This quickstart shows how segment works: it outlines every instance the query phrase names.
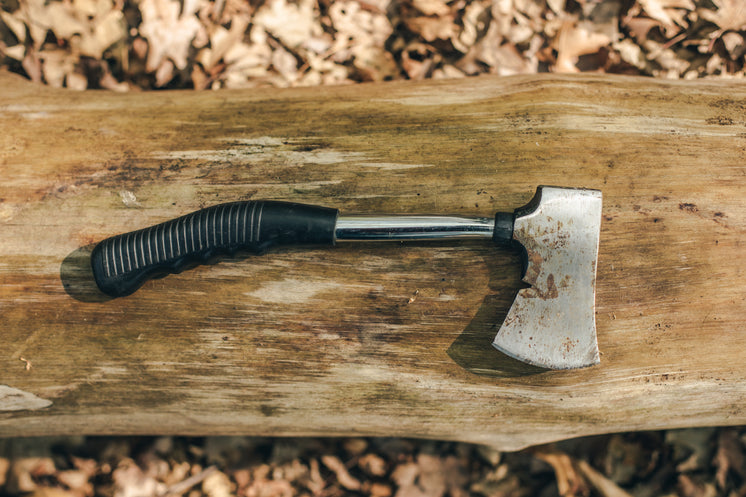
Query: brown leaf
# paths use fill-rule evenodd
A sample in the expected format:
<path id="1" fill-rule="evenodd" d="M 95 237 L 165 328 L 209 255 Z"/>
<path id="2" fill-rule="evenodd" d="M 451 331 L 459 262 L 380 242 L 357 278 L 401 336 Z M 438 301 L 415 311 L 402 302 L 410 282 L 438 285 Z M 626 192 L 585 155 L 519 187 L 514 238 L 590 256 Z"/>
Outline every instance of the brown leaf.
<path id="1" fill-rule="evenodd" d="M 375 454 L 370 454 L 370 453 L 362 456 L 358 459 L 357 464 L 367 475 L 381 477 L 385 475 L 387 470 L 387 465 L 383 458 Z"/>
<path id="2" fill-rule="evenodd" d="M 586 479 L 598 492 L 603 497 L 631 497 L 631 495 L 620 487 L 614 482 L 592 467 L 585 460 L 579 460 L 577 463 L 577 467 L 580 472 Z"/>
<path id="3" fill-rule="evenodd" d="M 324 30 L 317 21 L 318 13 L 315 1 L 311 0 L 300 0 L 296 3 L 291 3 L 284 0 L 266 0 L 254 15 L 252 22 L 255 26 L 264 29 L 278 39 L 289 49 L 294 49 L 302 45 L 304 41 L 312 37 L 320 35 Z"/>
<path id="4" fill-rule="evenodd" d="M 211 470 L 204 478 L 202 482 L 202 492 L 208 497 L 232 497 L 233 493 L 232 489 L 233 485 L 229 477 L 225 473 L 215 470 Z"/>
<path id="5" fill-rule="evenodd" d="M 647 14 L 661 23 L 664 28 L 673 29 L 677 29 L 677 26 L 682 27 L 686 27 L 685 17 L 688 12 L 695 9 L 695 3 L 691 0 L 637 0 Z"/>
<path id="6" fill-rule="evenodd" d="M 746 458 L 744 454 L 744 448 L 738 437 L 737 431 L 732 429 L 724 429 L 719 433 L 718 440 L 717 451 L 715 455 L 714 465 L 717 467 L 716 480 L 721 489 L 727 488 L 727 475 L 732 471 L 742 479 L 746 476 Z"/>
<path id="7" fill-rule="evenodd" d="M 438 40 L 449 40 L 457 34 L 458 29 L 454 22 L 454 17 L 450 15 L 438 17 L 409 17 L 404 19 L 404 23 L 409 30 L 418 35 L 426 41 L 431 42 Z"/>
<path id="8" fill-rule="evenodd" d="M 83 471 L 79 470 L 69 470 L 65 471 L 61 471 L 56 474 L 57 480 L 71 490 L 76 491 L 79 495 L 92 496 L 94 492 L 93 484 L 89 481 L 90 475 Z"/>
<path id="9" fill-rule="evenodd" d="M 18 458 L 11 461 L 5 491 L 12 493 L 16 493 L 33 492 L 37 487 L 37 483 L 33 480 L 36 477 L 53 475 L 56 471 L 54 461 L 48 457 L 29 457 L 27 458 Z"/>
<path id="10" fill-rule="evenodd" d="M 572 21 L 567 21 L 563 23 L 558 35 L 557 50 L 558 54 L 555 69 L 558 72 L 578 72 L 579 70 L 576 66 L 579 56 L 591 54 L 598 52 L 601 48 L 610 44 L 612 40 L 605 34 L 594 31 L 592 26 L 584 23 L 577 24 Z"/>
<path id="11" fill-rule="evenodd" d="M 463 53 L 468 52 L 471 47 L 476 43 L 479 37 L 485 30 L 486 7 L 478 1 L 474 1 L 465 7 L 463 15 L 461 19 L 462 29 L 458 36 L 452 38 L 451 40 L 455 48 Z"/>
<path id="12" fill-rule="evenodd" d="M 419 475 L 417 485 L 426 495 L 435 496 L 443 495 L 447 489 L 446 475 L 441 458 L 435 455 L 425 454 L 419 454 L 416 459 L 419 469 Z"/>
<path id="13" fill-rule="evenodd" d="M 162 87 L 169 83 L 173 79 L 174 75 L 174 63 L 169 59 L 164 59 L 161 63 L 157 68 L 155 72 L 155 83 L 156 87 Z"/>
<path id="14" fill-rule="evenodd" d="M 21 63 L 23 68 L 30 80 L 36 83 L 40 83 L 42 80 L 42 73 L 41 62 L 34 50 L 30 48 L 26 50 L 26 54 Z M 38 397 L 31 395 L 28 400 L 35 400 L 34 397 L 38 400 Z M 6 392 L 0 391 L 0 396 L 3 396 Z M 23 408 L 28 408 L 25 404 Z M 17 397 L 17 395 L 13 395 L 13 397 Z"/>
<path id="15" fill-rule="evenodd" d="M 720 37 L 731 59 L 732 60 L 736 60 L 743 56 L 746 51 L 746 44 L 744 38 L 741 34 L 734 32 L 726 32 Z"/>
<path id="16" fill-rule="evenodd" d="M 112 478 L 114 485 L 114 497 L 140 497 L 154 495 L 161 493 L 165 490 L 165 486 L 159 483 L 152 477 L 146 476 L 136 463 L 130 459 L 124 459 L 119 463 L 117 467 L 112 473 Z"/>
<path id="17" fill-rule="evenodd" d="M 383 483 L 374 482 L 365 489 L 367 494 L 373 497 L 390 497 L 393 493 L 391 486 Z"/>
<path id="18" fill-rule="evenodd" d="M 701 17 L 717 25 L 723 31 L 727 31 L 731 30 L 736 31 L 743 30 L 746 26 L 746 3 L 742 0 L 712 0 L 716 7 L 715 10 L 704 8 L 699 11 Z"/>
<path id="19" fill-rule="evenodd" d="M 309 479 L 305 483 L 305 487 L 309 489 L 312 493 L 316 495 L 321 493 L 326 486 L 324 479 L 321 474 L 318 459 L 312 458 L 309 462 Z"/>
<path id="20" fill-rule="evenodd" d="M 40 52 L 39 57 L 42 63 L 42 70 L 46 83 L 52 87 L 57 88 L 63 88 L 66 78 L 74 72 L 77 57 L 72 56 L 68 51 L 60 49 L 58 50 L 48 50 Z"/>
<path id="21" fill-rule="evenodd" d="M 402 53 L 402 66 L 410 79 L 417 80 L 424 79 L 430 72 L 435 63 L 434 56 L 430 47 L 424 44 L 415 42 L 407 46 Z"/>
<path id="22" fill-rule="evenodd" d="M 411 0 L 410 3 L 413 7 L 426 16 L 448 16 L 452 11 L 445 1 L 441 0 Z"/>
<path id="23" fill-rule="evenodd" d="M 185 0 L 183 7 L 178 0 L 142 0 L 139 5 L 142 18 L 142 22 L 138 28 L 139 32 L 148 42 L 149 47 L 146 65 L 147 71 L 152 72 L 159 68 L 164 61 L 169 59 L 177 69 L 182 70 L 186 67 L 188 54 L 192 43 L 200 31 L 204 29 L 195 15 L 201 0 Z"/>
<path id="24" fill-rule="evenodd" d="M 542 449 L 538 449 L 532 453 L 538 458 L 549 464 L 553 468 L 557 482 L 558 492 L 562 497 L 576 496 L 580 495 L 585 496 L 591 494 L 587 483 L 583 478 L 581 474 L 576 471 L 573 461 L 567 454 L 558 451 Z"/>
<path id="25" fill-rule="evenodd" d="M 717 493 L 715 487 L 711 484 L 694 481 L 692 478 L 685 474 L 679 474 L 678 479 L 678 492 L 681 497 L 716 497 Z"/>
<path id="26" fill-rule="evenodd" d="M 4 10 L 0 9 L 0 18 L 3 22 L 10 30 L 16 38 L 19 44 L 25 43 L 26 39 L 26 25 L 23 19 L 19 17 L 20 12 L 18 10 L 14 15 Z"/>
<path id="27" fill-rule="evenodd" d="M 10 466 L 10 460 L 4 457 L 0 457 L 0 488 L 4 486 L 7 480 L 8 470 Z"/>
<path id="28" fill-rule="evenodd" d="M 639 41 L 645 41 L 648 37 L 649 32 L 660 24 L 659 22 L 654 19 L 643 17 L 631 17 L 624 20 L 623 24 L 629 31 L 633 38 Z"/>
<path id="29" fill-rule="evenodd" d="M 350 474 L 343 462 L 338 457 L 330 455 L 325 455 L 321 457 L 322 463 L 330 470 L 334 473 L 340 485 L 348 490 L 355 491 L 359 490 L 361 487 L 361 482 Z"/>

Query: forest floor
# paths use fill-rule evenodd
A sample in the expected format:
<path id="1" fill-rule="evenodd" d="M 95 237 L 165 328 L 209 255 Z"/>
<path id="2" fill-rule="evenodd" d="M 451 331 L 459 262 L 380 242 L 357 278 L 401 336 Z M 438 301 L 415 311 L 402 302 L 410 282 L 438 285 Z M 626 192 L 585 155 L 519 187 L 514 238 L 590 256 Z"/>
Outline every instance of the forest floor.
<path id="1" fill-rule="evenodd" d="M 0 66 L 42 84 L 79 90 L 143 91 L 164 88 L 208 89 L 326 85 L 403 79 L 458 78 L 486 74 L 562 73 L 588 71 L 680 79 L 709 78 L 743 78 L 746 49 L 746 0 L 95 0 L 0 0 Z M 568 441 L 513 453 L 459 443 L 394 439 L 312 439 L 125 437 L 24 438 L 0 440 L 0 495 L 43 497 L 252 497 L 365 495 L 374 497 L 509 496 L 679 496 L 683 497 L 746 496 L 746 431 L 741 428 L 702 428 L 689 430 L 616 434 Z"/>
<path id="2" fill-rule="evenodd" d="M 506 75 L 527 73 L 588 71 L 652 76 L 661 78 L 744 77 L 746 3 L 742 0 L 95 0 L 0 0 L 0 65 L 40 83 L 76 89 L 105 88 L 120 91 L 163 88 L 227 88 L 308 86 L 402 79 L 457 78 L 488 73 Z"/>
<path id="3" fill-rule="evenodd" d="M 566 441 L 505 454 L 489 447 L 450 442 L 397 439 L 344 438 L 340 439 L 220 437 L 195 438 L 163 437 L 94 437 L 26 438 L 0 440 L 0 495 L 39 497 L 338 497 L 348 495 L 379 497 L 523 497 L 580 496 L 621 497 L 630 496 L 733 497 L 746 495 L 745 430 L 736 428 L 704 428 L 606 435 Z"/>

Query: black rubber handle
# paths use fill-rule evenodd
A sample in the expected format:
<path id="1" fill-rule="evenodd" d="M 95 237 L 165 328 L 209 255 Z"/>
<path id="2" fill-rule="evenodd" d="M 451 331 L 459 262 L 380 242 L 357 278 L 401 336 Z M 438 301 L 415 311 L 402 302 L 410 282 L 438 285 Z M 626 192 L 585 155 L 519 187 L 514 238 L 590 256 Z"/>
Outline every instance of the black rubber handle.
<path id="1" fill-rule="evenodd" d="M 248 201 L 222 204 L 203 209 L 151 227 L 109 238 L 99 243 L 91 253 L 91 262 L 95 281 L 102 292 L 115 298 L 131 294 L 147 280 L 160 275 L 177 273 L 201 263 L 206 263 L 217 256 L 247 251 L 259 254 L 276 245 L 301 244 L 333 244 L 336 220 L 338 213 L 336 209 L 277 201 Z"/>

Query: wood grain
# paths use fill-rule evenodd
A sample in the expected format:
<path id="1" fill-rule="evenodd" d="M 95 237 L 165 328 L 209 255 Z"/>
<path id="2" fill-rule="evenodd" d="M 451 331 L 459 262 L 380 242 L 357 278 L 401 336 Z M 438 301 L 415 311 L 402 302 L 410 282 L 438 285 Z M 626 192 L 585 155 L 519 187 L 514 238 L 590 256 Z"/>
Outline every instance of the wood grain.
<path id="1" fill-rule="evenodd" d="M 568 437 L 616 431 L 746 423 L 746 263 L 744 258 L 746 221 L 746 90 L 739 82 L 672 82 L 604 76 L 533 76 L 301 89 L 128 94 L 52 91 L 0 74 L 0 334 L 0 435 L 127 434 L 379 435 L 441 438 L 493 444 L 506 450 Z M 106 300 L 94 291 L 87 259 L 93 244 L 107 236 L 154 224 L 215 203 L 247 199 L 281 199 L 337 207 L 345 213 L 433 213 L 485 216 L 523 206 L 540 183 L 597 188 L 605 195 L 597 289 L 597 322 L 602 365 L 578 371 L 547 371 L 524 366 L 491 349 L 491 341 L 521 283 L 518 255 L 481 243 L 340 245 L 332 249 L 283 249 L 259 257 L 237 258 L 151 282 L 129 298 Z"/>

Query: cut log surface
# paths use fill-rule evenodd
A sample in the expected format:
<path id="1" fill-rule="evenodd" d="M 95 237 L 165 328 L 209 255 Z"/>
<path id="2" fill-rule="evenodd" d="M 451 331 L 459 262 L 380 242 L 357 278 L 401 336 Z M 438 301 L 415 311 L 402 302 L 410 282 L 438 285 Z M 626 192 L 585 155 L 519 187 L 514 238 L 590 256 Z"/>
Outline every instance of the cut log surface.
<path id="1" fill-rule="evenodd" d="M 605 76 L 534 76 L 279 90 L 120 94 L 50 90 L 1 74 L 0 111 L 0 435 L 113 434 L 400 436 L 461 440 L 512 449 L 564 438 L 607 432 L 746 423 L 746 89 L 740 82 L 673 82 Z M 524 365 L 495 351 L 490 345 L 521 283 L 519 254 L 481 242 L 340 244 L 333 248 L 284 248 L 259 256 L 238 257 L 149 282 L 129 298 L 105 299 L 95 289 L 88 263 L 92 246 L 103 238 L 155 224 L 216 203 L 252 199 L 279 199 L 339 208 L 344 214 L 388 213 L 488 216 L 524 205 L 540 184 L 602 189 L 604 203 L 598 271 L 596 316 L 602 364 L 582 370 L 549 371 Z"/>

